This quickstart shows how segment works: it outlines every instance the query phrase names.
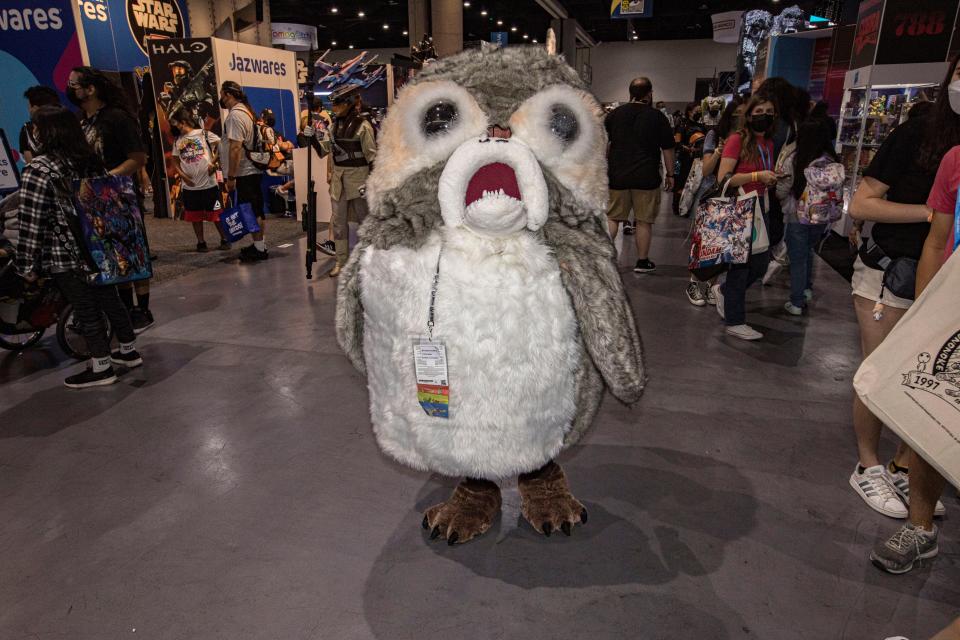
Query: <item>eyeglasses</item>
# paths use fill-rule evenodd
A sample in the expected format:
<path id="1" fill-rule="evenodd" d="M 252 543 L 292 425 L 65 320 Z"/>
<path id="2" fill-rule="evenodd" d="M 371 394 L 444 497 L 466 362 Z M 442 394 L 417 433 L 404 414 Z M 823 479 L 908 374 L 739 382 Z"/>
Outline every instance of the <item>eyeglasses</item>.
<path id="1" fill-rule="evenodd" d="M 68 80 L 67 85 L 68 87 L 73 88 L 81 88 L 82 84 L 78 81 L 70 80 Z"/>

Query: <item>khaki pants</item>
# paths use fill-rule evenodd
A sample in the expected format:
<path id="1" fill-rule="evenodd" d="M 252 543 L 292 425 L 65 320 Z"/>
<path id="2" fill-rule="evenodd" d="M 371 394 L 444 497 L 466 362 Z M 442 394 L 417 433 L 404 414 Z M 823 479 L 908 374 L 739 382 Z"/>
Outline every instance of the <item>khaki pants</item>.
<path id="1" fill-rule="evenodd" d="M 349 224 L 351 220 L 359 224 L 363 222 L 368 212 L 367 204 L 364 197 L 360 197 L 348 200 L 344 199 L 338 200 L 331 198 L 331 205 L 332 215 L 330 224 L 333 228 L 334 240 L 336 246 L 337 262 L 342 265 L 346 263 L 349 256 Z"/>

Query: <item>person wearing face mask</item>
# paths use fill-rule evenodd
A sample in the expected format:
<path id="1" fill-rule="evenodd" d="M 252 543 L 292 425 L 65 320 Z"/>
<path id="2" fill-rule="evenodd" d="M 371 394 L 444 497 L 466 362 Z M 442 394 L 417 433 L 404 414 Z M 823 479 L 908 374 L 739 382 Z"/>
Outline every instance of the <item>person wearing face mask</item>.
<path id="1" fill-rule="evenodd" d="M 728 137 L 723 151 L 719 169 L 721 179 L 732 173 L 729 184 L 730 189 L 742 188 L 745 194 L 756 193 L 764 204 L 764 220 L 766 221 L 766 203 L 769 199 L 767 190 L 776 184 L 777 179 L 773 169 L 775 160 L 773 142 L 768 135 L 776 116 L 775 107 L 769 99 L 761 95 L 754 95 L 746 105 L 746 127 Z M 751 253 L 747 264 L 730 265 L 724 285 L 713 285 L 717 311 L 724 320 L 727 334 L 745 340 L 759 340 L 764 335 L 746 324 L 746 309 L 745 300 L 747 289 L 765 273 L 769 260 L 769 250 L 759 253 Z"/>
<path id="2" fill-rule="evenodd" d="M 364 193 L 364 186 L 377 152 L 375 133 L 373 126 L 362 114 L 359 87 L 355 85 L 347 85 L 330 95 L 334 122 L 322 140 L 318 141 L 322 155 L 327 154 L 331 202 L 336 263 L 329 273 L 330 278 L 338 276 L 349 257 L 349 222 L 352 217 L 358 224 L 366 217 L 367 209 Z M 320 135 L 320 129 L 303 131 L 308 138 Z"/>
<path id="3" fill-rule="evenodd" d="M 954 59 L 942 84 L 932 112 L 924 116 L 910 118 L 895 128 L 884 141 L 867 168 L 850 204 L 849 213 L 861 229 L 864 223 L 873 222 L 869 237 L 862 241 L 854 267 L 852 282 L 853 301 L 859 327 L 862 352 L 864 359 L 877 348 L 912 304 L 913 300 L 895 295 L 883 286 L 886 259 L 900 262 L 921 260 L 930 229 L 931 209 L 928 205 L 938 168 L 950 149 L 960 144 L 960 68 Z M 878 451 L 883 423 L 854 395 L 853 421 L 859 459 L 850 478 L 850 485 L 872 509 L 894 518 L 906 518 L 912 503 L 915 464 L 923 464 L 904 443 L 900 444 L 893 458 L 885 466 Z M 945 514 L 944 505 L 934 499 L 936 515 Z M 916 558 L 908 559 L 901 563 L 908 570 Z"/>
<path id="4" fill-rule="evenodd" d="M 89 67 L 77 67 L 71 71 L 67 85 L 67 98 L 81 110 L 81 125 L 88 142 L 102 160 L 109 174 L 134 177 L 134 185 L 142 208 L 142 186 L 137 177 L 148 159 L 137 119 L 121 87 L 99 70 Z M 118 286 L 120 296 L 129 312 L 135 331 L 139 334 L 154 325 L 153 315 L 149 307 L 150 295 L 150 279 L 123 284 Z"/>
<path id="5" fill-rule="evenodd" d="M 39 85 L 28 88 L 23 95 L 28 101 L 29 112 L 31 116 L 40 106 L 60 106 L 60 100 L 55 90 L 49 87 Z M 29 163 L 37 153 L 39 146 L 36 136 L 35 127 L 32 122 L 26 122 L 21 129 L 19 137 L 19 151 L 25 163 Z"/>
<path id="6" fill-rule="evenodd" d="M 221 192 L 216 178 L 218 163 L 216 151 L 221 139 L 215 134 L 202 129 L 191 110 L 186 107 L 182 107 L 169 117 L 171 128 L 178 136 L 173 146 L 172 155 L 176 160 L 175 169 L 182 182 L 181 197 L 184 209 L 183 219 L 192 223 L 196 235 L 198 252 L 206 252 L 208 248 L 204 238 L 203 221 L 215 223 L 221 238 L 219 250 L 227 250 L 231 247 L 219 225 L 219 217 L 222 210 L 220 199 Z"/>
<path id="7" fill-rule="evenodd" d="M 704 133 L 703 127 L 699 124 L 697 114 L 699 107 L 695 102 L 687 103 L 684 114 L 677 123 L 674 130 L 674 136 L 676 144 L 676 161 L 678 169 L 674 178 L 673 190 L 674 194 L 672 208 L 675 215 L 680 215 L 679 207 L 681 195 L 692 167 L 694 157 L 690 139 L 694 133 Z"/>

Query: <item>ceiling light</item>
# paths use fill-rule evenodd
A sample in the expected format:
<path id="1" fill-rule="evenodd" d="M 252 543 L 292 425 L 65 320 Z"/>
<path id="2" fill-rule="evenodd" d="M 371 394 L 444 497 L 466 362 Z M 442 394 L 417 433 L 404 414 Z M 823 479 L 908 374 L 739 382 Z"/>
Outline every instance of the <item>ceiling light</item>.
<path id="1" fill-rule="evenodd" d="M 497 20 L 496 23 L 498 26 L 502 26 L 503 25 L 503 21 L 501 20 Z"/>
<path id="2" fill-rule="evenodd" d="M 523 34 L 523 39 L 527 39 L 529 38 L 528 34 Z"/>
<path id="3" fill-rule="evenodd" d="M 365 17 L 365 13 L 363 10 L 359 10 L 357 15 L 361 18 Z"/>
<path id="4" fill-rule="evenodd" d="M 338 8 L 335 6 L 330 9 L 330 12 L 335 14 L 338 13 Z"/>
<path id="5" fill-rule="evenodd" d="M 351 45 L 348 45 L 348 49 L 354 49 L 354 45 L 353 44 L 349 44 Z"/>
<path id="6" fill-rule="evenodd" d="M 337 42 L 335 41 L 331 41 L 331 46 L 337 46 Z"/>
<path id="7" fill-rule="evenodd" d="M 402 33 L 402 35 L 406 36 L 408 35 L 408 31 L 406 30 L 405 29 Z"/>
<path id="8" fill-rule="evenodd" d="M 484 16 L 488 15 L 487 9 L 486 11 L 485 9 L 480 11 L 481 15 Z"/>
<path id="9" fill-rule="evenodd" d="M 538 41 L 537 39 L 533 39 L 532 42 L 533 43 L 535 44 L 539 42 Z"/>
<path id="10" fill-rule="evenodd" d="M 385 30 L 389 30 L 390 26 L 388 25 L 390 24 L 384 23 L 382 27 Z"/>
<path id="11" fill-rule="evenodd" d="M 467 8 L 468 8 L 472 5 L 471 4 L 469 0 L 466 0 L 463 2 L 463 6 Z"/>
<path id="12" fill-rule="evenodd" d="M 517 31 L 517 27 L 514 26 L 510 28 L 511 32 L 515 32 Z"/>
<path id="13" fill-rule="evenodd" d="M 632 38 L 632 40 L 637 40 L 639 39 L 637 35 L 633 35 Z"/>

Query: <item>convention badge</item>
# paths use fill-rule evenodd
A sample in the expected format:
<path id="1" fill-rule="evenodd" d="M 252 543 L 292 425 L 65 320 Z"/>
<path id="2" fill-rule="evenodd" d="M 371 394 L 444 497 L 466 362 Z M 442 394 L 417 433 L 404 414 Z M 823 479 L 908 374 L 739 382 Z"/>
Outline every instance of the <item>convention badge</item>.
<path id="1" fill-rule="evenodd" d="M 414 340 L 413 349 L 416 377 L 418 402 L 428 416 L 445 419 L 449 418 L 449 387 L 447 355 L 445 345 L 440 341 L 427 337 L 419 337 Z"/>
<path id="2" fill-rule="evenodd" d="M 217 169 L 216 172 L 216 180 L 218 184 L 222 184 L 224 182 L 224 178 L 223 173 L 221 169 Z"/>

